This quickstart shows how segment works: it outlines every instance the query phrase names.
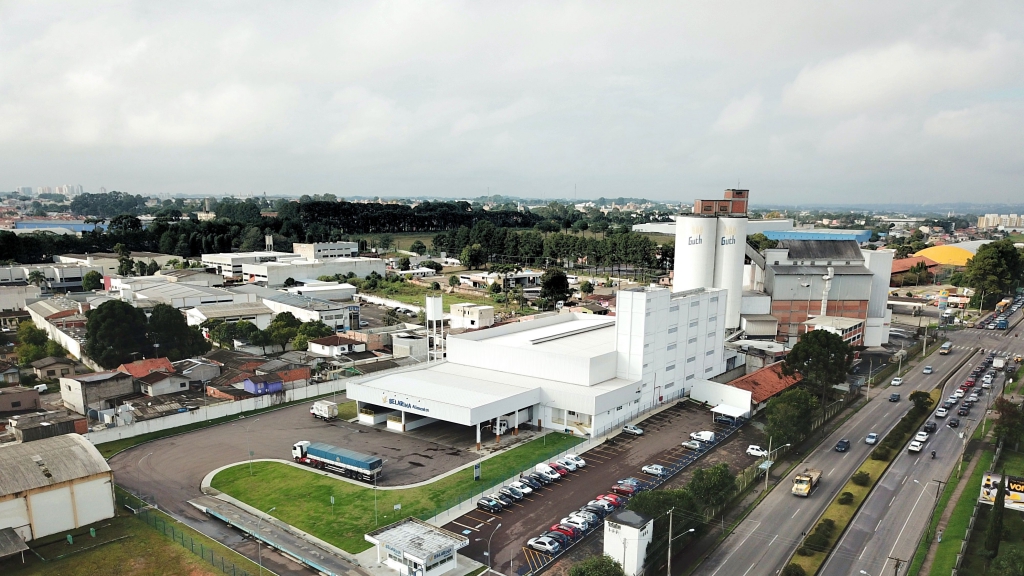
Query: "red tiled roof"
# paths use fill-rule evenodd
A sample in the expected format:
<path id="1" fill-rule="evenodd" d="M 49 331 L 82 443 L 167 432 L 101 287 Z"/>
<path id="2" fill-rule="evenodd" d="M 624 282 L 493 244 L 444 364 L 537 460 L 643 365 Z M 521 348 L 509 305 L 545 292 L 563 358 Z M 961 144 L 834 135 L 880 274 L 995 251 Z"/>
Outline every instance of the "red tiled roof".
<path id="1" fill-rule="evenodd" d="M 927 268 L 931 268 L 939 266 L 940 264 L 926 257 L 909 257 L 893 261 L 891 272 L 893 274 L 904 273 L 910 270 L 914 266 L 920 263 L 924 263 Z"/>
<path id="2" fill-rule="evenodd" d="M 728 385 L 752 392 L 752 402 L 759 404 L 792 386 L 801 380 L 800 375 L 787 376 L 782 373 L 782 362 L 777 362 L 728 383 Z"/>
<path id="3" fill-rule="evenodd" d="M 276 374 L 280 377 L 283 382 L 291 382 L 301 380 L 309 380 L 311 373 L 310 367 L 301 367 L 277 372 Z"/>
<path id="4" fill-rule="evenodd" d="M 336 334 L 325 337 L 309 341 L 309 343 L 314 343 L 318 345 L 327 346 L 356 345 L 361 342 L 348 338 Z"/>
<path id="5" fill-rule="evenodd" d="M 141 360 L 118 366 L 117 370 L 129 374 L 135 378 L 141 378 L 155 371 L 163 371 L 173 373 L 174 369 L 170 361 L 165 357 L 160 358 L 156 358 Z"/>

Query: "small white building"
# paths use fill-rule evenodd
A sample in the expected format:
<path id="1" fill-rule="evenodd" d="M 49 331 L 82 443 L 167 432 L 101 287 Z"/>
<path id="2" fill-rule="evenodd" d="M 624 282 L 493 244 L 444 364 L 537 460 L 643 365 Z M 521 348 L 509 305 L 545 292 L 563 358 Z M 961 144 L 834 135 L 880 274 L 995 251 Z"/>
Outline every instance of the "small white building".
<path id="1" fill-rule="evenodd" d="M 103 275 L 104 271 L 101 266 L 95 265 L 62 264 L 61 263 L 49 264 L 17 265 L 0 267 L 0 285 L 27 283 L 29 275 L 35 270 L 42 273 L 46 279 L 41 286 L 51 291 L 63 291 L 76 292 L 82 290 L 82 280 L 87 273 L 95 271 Z"/>
<path id="2" fill-rule="evenodd" d="M 366 349 L 366 344 L 355 340 L 338 335 L 329 336 L 309 341 L 309 346 L 308 351 L 314 354 L 333 357 L 337 357 L 356 352 L 364 352 Z"/>
<path id="3" fill-rule="evenodd" d="M 264 298 L 262 302 L 276 314 L 289 312 L 302 322 L 312 322 L 319 321 L 335 329 L 341 328 L 348 329 L 358 326 L 359 305 L 348 305 L 291 293 L 281 293 L 281 294 Z"/>
<path id="4" fill-rule="evenodd" d="M 237 277 L 242 276 L 242 265 L 247 264 L 273 262 L 280 260 L 302 258 L 300 255 L 286 252 L 268 251 L 255 251 L 253 252 L 223 253 L 202 254 L 201 261 L 204 267 L 214 269 L 224 277 Z"/>
<path id="5" fill-rule="evenodd" d="M 439 275 L 439 273 L 430 268 L 420 267 L 407 270 L 394 270 L 395 273 L 408 279 L 416 278 L 417 279 Z"/>
<path id="6" fill-rule="evenodd" d="M 318 298 L 326 300 L 338 300 L 345 301 L 352 300 L 357 290 L 355 286 L 347 283 L 331 282 L 324 282 L 312 280 L 298 280 L 302 285 L 287 288 L 287 292 L 295 294 Z"/>
<path id="7" fill-rule="evenodd" d="M 262 303 L 256 302 L 235 302 L 229 303 L 197 306 L 184 311 L 188 325 L 197 326 L 207 320 L 218 319 L 228 323 L 235 323 L 242 320 L 249 321 L 262 330 L 267 328 L 270 324 L 274 314 L 272 310 Z"/>
<path id="8" fill-rule="evenodd" d="M 356 242 L 322 242 L 318 243 L 294 243 L 292 247 L 293 252 L 310 261 L 314 260 L 331 258 L 346 257 L 357 257 L 359 253 L 359 244 Z"/>
<path id="9" fill-rule="evenodd" d="M 29 541 L 50 535 L 70 531 L 115 516 L 113 474 L 107 462 L 93 445 L 80 434 L 67 434 L 25 443 L 18 443 L 0 447 L 0 529 L 11 528 L 24 540 Z"/>
<path id="10" fill-rule="evenodd" d="M 453 329 L 477 329 L 492 326 L 494 322 L 494 306 L 466 303 L 459 303 L 450 306 L 450 327 Z"/>
<path id="11" fill-rule="evenodd" d="M 604 553 L 621 564 L 626 576 L 634 576 L 642 571 L 646 556 L 646 550 L 653 537 L 654 520 L 646 515 L 630 510 L 623 509 L 614 513 L 606 519 L 604 527 Z"/>
<path id="12" fill-rule="evenodd" d="M 189 386 L 189 378 L 183 375 L 158 371 L 154 371 L 142 377 L 137 379 L 142 393 L 151 397 L 168 394 L 187 391 Z"/>
<path id="13" fill-rule="evenodd" d="M 412 517 L 410 517 L 366 534 L 364 538 L 376 547 L 378 562 L 391 568 L 402 576 L 438 576 L 454 569 L 458 566 L 458 550 L 467 546 L 469 542 L 467 537 L 431 525 Z"/>
<path id="14" fill-rule="evenodd" d="M 310 261 L 293 254 L 296 258 L 281 259 L 259 263 L 241 264 L 241 275 L 246 282 L 260 283 L 268 287 L 282 287 L 287 279 L 316 278 L 323 276 L 347 275 L 352 273 L 359 277 L 364 277 L 376 272 L 382 276 L 386 273 L 384 261 L 378 258 L 340 258 Z"/>

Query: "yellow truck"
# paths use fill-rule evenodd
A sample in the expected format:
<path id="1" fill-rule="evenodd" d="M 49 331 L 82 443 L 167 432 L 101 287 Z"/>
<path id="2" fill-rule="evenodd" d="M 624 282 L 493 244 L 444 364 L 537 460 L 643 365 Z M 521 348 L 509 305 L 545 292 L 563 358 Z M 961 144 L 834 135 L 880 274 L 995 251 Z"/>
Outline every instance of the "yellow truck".
<path id="1" fill-rule="evenodd" d="M 808 468 L 799 473 L 794 477 L 792 489 L 792 494 L 803 497 L 808 497 L 817 485 L 823 473 L 822 470 Z"/>

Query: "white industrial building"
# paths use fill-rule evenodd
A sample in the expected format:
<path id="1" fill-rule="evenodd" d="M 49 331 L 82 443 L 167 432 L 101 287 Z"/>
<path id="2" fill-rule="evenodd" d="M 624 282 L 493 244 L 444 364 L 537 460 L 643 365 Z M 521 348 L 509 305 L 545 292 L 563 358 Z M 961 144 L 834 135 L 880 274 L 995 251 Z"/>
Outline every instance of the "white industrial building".
<path id="1" fill-rule="evenodd" d="M 257 301 L 256 295 L 234 292 L 223 288 L 168 282 L 164 281 L 142 284 L 135 288 L 121 287 L 120 292 L 120 298 L 136 305 L 149 302 L 153 304 L 162 303 L 180 309 L 206 305 L 253 302 Z"/>
<path id="2" fill-rule="evenodd" d="M 302 295 L 289 293 L 281 293 L 277 295 L 263 297 L 262 303 L 277 315 L 283 312 L 289 312 L 302 322 L 314 322 L 319 321 L 334 329 L 358 329 L 359 323 L 359 305 L 342 304 Z"/>
<path id="3" fill-rule="evenodd" d="M 46 278 L 40 286 L 51 291 L 66 292 L 82 291 L 82 281 L 87 272 L 94 271 L 104 275 L 103 267 L 96 265 L 60 264 L 49 264 L 19 265 L 0 267 L 0 286 L 11 284 L 27 284 L 29 275 L 34 271 L 41 271 Z"/>
<path id="4" fill-rule="evenodd" d="M 347 283 L 331 282 L 312 280 L 301 280 L 297 279 L 302 285 L 287 288 L 287 292 L 295 294 L 308 296 L 328 300 L 352 300 L 357 290 L 355 286 Z"/>
<path id="5" fill-rule="evenodd" d="M 25 309 L 28 300 L 35 300 L 41 297 L 41 289 L 33 285 L 6 285 L 0 284 L 0 312 L 16 311 Z"/>
<path id="6" fill-rule="evenodd" d="M 229 323 L 235 323 L 244 320 L 252 323 L 262 330 L 267 328 L 270 324 L 274 314 L 272 310 L 262 303 L 256 302 L 234 302 L 221 304 L 201 305 L 186 310 L 185 314 L 188 325 L 198 326 L 207 320 L 219 319 Z"/>
<path id="7" fill-rule="evenodd" d="M 641 412 L 682 396 L 695 384 L 743 364 L 741 355 L 724 349 L 727 291 L 714 288 L 675 293 L 666 288 L 652 286 L 619 291 L 617 314 L 614 318 L 568 313 L 449 336 L 446 340 L 447 360 L 349 385 L 348 396 L 358 402 L 359 409 L 382 421 L 389 415 L 400 415 L 404 430 L 438 420 L 476 427 L 478 443 L 482 425 L 503 417 L 510 431 L 527 422 L 538 427 L 598 435 L 633 418 Z"/>
<path id="8" fill-rule="evenodd" d="M 269 251 L 255 251 L 256 252 L 221 253 L 203 254 L 200 259 L 204 267 L 214 269 L 224 277 L 240 277 L 242 273 L 242 265 L 247 264 L 269 262 L 274 262 L 280 259 L 291 259 L 302 258 L 299 254 L 285 252 Z"/>
<path id="9" fill-rule="evenodd" d="M 0 448 L 0 529 L 11 528 L 24 540 L 28 541 L 72 530 L 113 517 L 115 512 L 112 470 L 98 450 L 80 434 L 67 434 L 25 443 L 12 444 Z"/>
<path id="10" fill-rule="evenodd" d="M 344 276 L 352 273 L 359 277 L 364 277 L 376 272 L 381 275 L 386 274 L 385 264 L 380 258 L 339 258 L 324 260 L 311 260 L 290 258 L 241 265 L 241 275 L 246 282 L 260 283 L 269 287 L 282 287 L 287 279 L 314 278 L 339 275 Z"/>
<path id="11" fill-rule="evenodd" d="M 359 253 L 359 244 L 356 242 L 323 242 L 319 243 L 294 243 L 292 247 L 293 253 L 297 254 L 310 261 L 314 260 L 344 257 L 357 257 Z"/>

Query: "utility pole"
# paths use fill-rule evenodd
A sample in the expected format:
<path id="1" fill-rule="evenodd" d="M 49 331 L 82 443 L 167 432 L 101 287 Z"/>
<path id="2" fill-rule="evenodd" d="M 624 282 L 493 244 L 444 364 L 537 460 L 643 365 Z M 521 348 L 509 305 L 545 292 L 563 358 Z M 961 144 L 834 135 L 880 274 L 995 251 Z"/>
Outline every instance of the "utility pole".
<path id="1" fill-rule="evenodd" d="M 891 556 L 887 558 L 895 561 L 894 570 L 894 576 L 899 576 L 899 570 L 902 564 L 907 561 Z"/>
<path id="2" fill-rule="evenodd" d="M 667 569 L 666 576 L 671 576 L 671 569 L 672 547 L 672 529 L 673 515 L 674 507 L 668 511 L 669 520 L 668 541 L 667 564 Z"/>

